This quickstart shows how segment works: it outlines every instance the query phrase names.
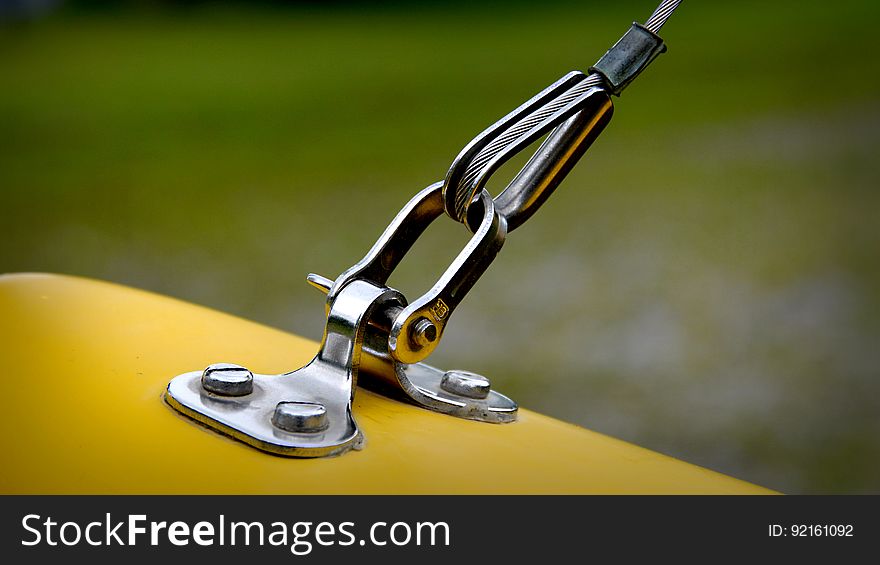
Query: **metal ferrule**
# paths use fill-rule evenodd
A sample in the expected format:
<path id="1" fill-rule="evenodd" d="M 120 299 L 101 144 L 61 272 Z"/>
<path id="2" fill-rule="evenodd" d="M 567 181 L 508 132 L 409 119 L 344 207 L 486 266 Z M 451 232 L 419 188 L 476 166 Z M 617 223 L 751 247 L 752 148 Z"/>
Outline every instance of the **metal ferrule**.
<path id="1" fill-rule="evenodd" d="M 666 51 L 666 46 L 663 41 L 658 35 L 639 23 L 633 22 L 631 27 L 600 59 L 589 71 L 601 74 L 609 91 L 617 96 L 655 59 L 662 53 Z"/>

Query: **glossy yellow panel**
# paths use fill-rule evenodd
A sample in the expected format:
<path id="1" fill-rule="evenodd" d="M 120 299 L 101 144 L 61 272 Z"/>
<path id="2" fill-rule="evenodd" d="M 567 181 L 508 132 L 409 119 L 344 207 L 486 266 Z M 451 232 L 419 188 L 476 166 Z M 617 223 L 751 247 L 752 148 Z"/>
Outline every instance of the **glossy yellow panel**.
<path id="1" fill-rule="evenodd" d="M 522 409 L 518 423 L 503 425 L 477 423 L 437 414 L 358 389 L 354 414 L 367 439 L 365 449 L 334 458 L 303 460 L 268 455 L 203 428 L 173 411 L 162 401 L 163 390 L 171 377 L 219 361 L 239 363 L 261 373 L 280 373 L 303 365 L 317 351 L 315 342 L 208 309 L 142 291 L 74 277 L 47 275 L 9 275 L 0 277 L 0 356 L 3 368 L 4 403 L 0 415 L 2 466 L 0 493 L 667 493 L 766 493 L 765 489 Z"/>

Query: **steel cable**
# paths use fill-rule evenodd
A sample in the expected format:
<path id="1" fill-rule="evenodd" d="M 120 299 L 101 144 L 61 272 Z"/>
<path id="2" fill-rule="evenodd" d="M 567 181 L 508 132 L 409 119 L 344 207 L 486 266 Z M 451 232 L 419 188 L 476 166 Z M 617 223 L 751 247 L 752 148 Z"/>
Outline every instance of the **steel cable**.
<path id="1" fill-rule="evenodd" d="M 480 151 L 468 165 L 456 188 L 454 200 L 455 212 L 460 220 L 466 216 L 466 211 L 475 192 L 473 184 L 479 177 L 485 165 L 523 134 L 591 88 L 602 87 L 603 81 L 600 75 L 593 73 L 553 101 L 535 112 L 527 116 Z M 663 0 L 643 26 L 656 35 L 683 0 Z"/>

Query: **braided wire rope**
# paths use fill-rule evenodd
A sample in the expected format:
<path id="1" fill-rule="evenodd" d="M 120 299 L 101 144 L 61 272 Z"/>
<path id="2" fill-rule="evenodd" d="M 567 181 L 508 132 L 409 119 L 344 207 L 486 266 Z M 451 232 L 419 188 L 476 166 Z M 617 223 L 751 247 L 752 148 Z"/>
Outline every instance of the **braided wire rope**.
<path id="1" fill-rule="evenodd" d="M 473 183 L 481 174 L 485 165 L 517 139 L 550 116 L 576 99 L 592 88 L 601 88 L 604 80 L 595 72 L 540 109 L 528 115 L 482 149 L 468 164 L 455 189 L 454 204 L 456 219 L 460 221 L 466 216 L 466 212 L 474 194 Z M 663 0 L 644 24 L 645 28 L 656 34 L 683 0 Z"/>

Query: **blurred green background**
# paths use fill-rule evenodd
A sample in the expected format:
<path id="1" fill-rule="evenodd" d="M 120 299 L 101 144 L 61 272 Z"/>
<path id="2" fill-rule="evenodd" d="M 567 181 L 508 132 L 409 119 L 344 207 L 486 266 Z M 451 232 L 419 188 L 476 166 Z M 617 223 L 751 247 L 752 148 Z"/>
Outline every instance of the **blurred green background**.
<path id="1" fill-rule="evenodd" d="M 670 49 L 622 96 L 609 128 L 542 211 L 509 238 L 504 250 L 455 315 L 432 364 L 480 371 L 525 406 L 785 492 L 880 492 L 880 163 L 880 75 L 875 51 L 880 4 L 874 0 L 684 3 L 662 31 Z M 461 147 L 485 127 L 570 69 L 586 69 L 636 20 L 645 21 L 657 1 L 385 4 L 89 2 L 53 5 L 32 18 L 6 0 L 0 39 L 0 272 L 51 271 L 108 279 L 201 303 L 318 339 L 322 331 L 323 299 L 303 282 L 307 271 L 334 277 L 363 255 L 395 213 L 416 191 L 441 177 Z M 468 238 L 461 226 L 439 221 L 392 281 L 412 298 L 427 288 Z"/>

